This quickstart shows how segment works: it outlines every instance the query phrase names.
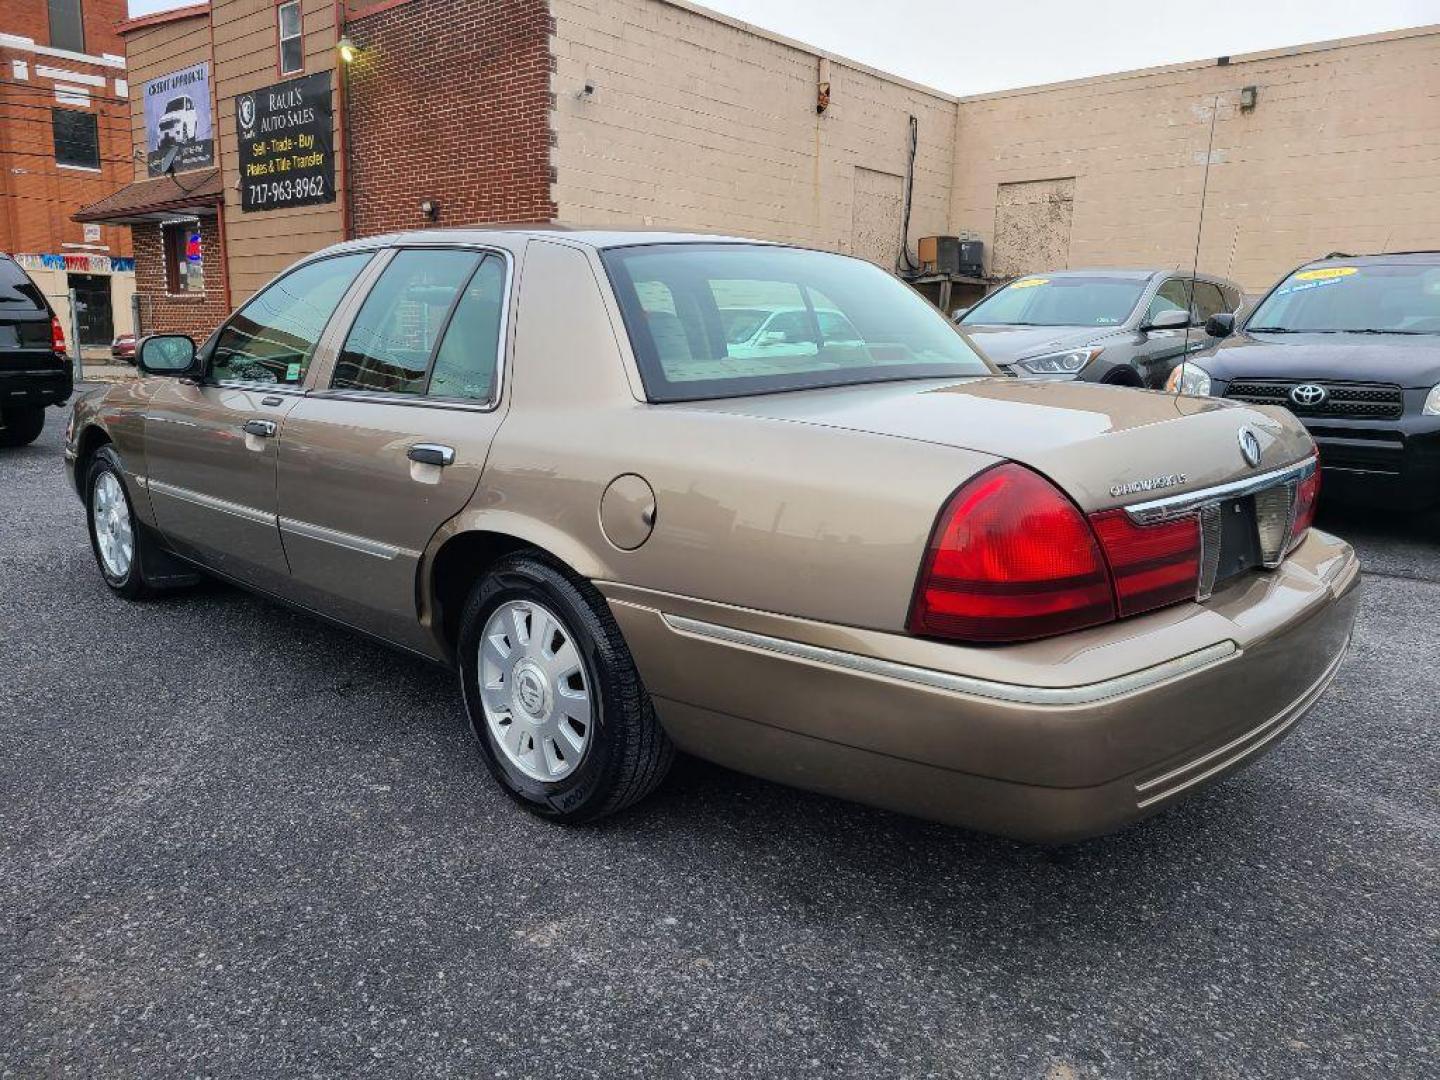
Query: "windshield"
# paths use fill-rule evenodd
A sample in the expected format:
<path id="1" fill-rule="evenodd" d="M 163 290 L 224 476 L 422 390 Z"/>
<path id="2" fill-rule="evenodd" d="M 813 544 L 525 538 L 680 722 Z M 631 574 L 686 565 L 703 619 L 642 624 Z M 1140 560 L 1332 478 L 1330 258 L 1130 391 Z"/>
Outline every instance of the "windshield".
<path id="1" fill-rule="evenodd" d="M 960 323 L 976 325 L 1111 326 L 1124 323 L 1136 307 L 1147 282 L 1143 279 L 1096 275 L 1066 275 L 1053 277 L 1033 276 L 1017 280 L 983 300 L 962 317 Z"/>
<path id="2" fill-rule="evenodd" d="M 602 252 L 651 401 L 677 401 L 912 378 L 944 378 L 991 375 L 994 371 L 926 300 L 879 267 L 857 259 L 800 249 L 736 244 L 661 244 L 612 249 Z"/>
<path id="3" fill-rule="evenodd" d="M 1259 305 L 1246 324 L 1247 331 L 1269 331 L 1330 333 L 1359 332 L 1402 334 L 1440 334 L 1440 265 L 1374 263 L 1355 266 L 1334 266 L 1299 270 L 1284 281 Z"/>

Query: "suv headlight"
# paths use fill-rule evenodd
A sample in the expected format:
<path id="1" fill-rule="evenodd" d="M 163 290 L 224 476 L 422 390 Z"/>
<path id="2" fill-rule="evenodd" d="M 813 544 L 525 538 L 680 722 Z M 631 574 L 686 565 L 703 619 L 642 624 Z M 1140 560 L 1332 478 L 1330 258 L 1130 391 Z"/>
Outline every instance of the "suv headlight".
<path id="1" fill-rule="evenodd" d="M 1209 373 L 1194 363 L 1185 362 L 1173 369 L 1167 379 L 1166 390 L 1172 393 L 1200 396 L 1207 396 L 1211 394 L 1212 382 Z"/>
<path id="2" fill-rule="evenodd" d="M 1426 415 L 1440 415 L 1440 385 L 1437 385 L 1429 392 L 1422 408 L 1422 413 Z"/>
<path id="3" fill-rule="evenodd" d="M 1104 350 L 1100 347 L 1088 347 L 1024 359 L 1017 362 L 1017 366 L 1033 374 L 1074 374 L 1081 370 Z"/>

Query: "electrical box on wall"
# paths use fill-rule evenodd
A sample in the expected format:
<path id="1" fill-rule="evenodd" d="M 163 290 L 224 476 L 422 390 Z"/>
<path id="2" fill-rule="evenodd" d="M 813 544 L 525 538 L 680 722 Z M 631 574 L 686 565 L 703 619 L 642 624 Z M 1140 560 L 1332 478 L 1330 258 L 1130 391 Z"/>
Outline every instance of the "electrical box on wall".
<path id="1" fill-rule="evenodd" d="M 965 239 L 955 236 L 932 236 L 921 238 L 918 242 L 918 255 L 927 272 L 963 276 L 980 277 L 983 273 L 983 242 L 975 239 Z"/>

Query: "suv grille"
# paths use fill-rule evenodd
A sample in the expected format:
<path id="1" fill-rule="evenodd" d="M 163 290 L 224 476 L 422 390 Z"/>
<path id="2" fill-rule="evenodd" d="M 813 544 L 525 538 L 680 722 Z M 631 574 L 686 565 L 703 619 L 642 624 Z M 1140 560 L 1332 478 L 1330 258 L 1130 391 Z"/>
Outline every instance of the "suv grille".
<path id="1" fill-rule="evenodd" d="M 1284 406 L 1300 417 L 1330 418 L 1395 419 L 1403 415 L 1403 391 L 1398 385 L 1389 384 L 1308 382 L 1301 380 L 1265 380 L 1237 379 L 1229 384 L 1225 397 L 1253 404 Z M 1300 404 L 1290 394 L 1296 386 L 1321 386 L 1326 393 L 1324 400 L 1317 405 Z"/>

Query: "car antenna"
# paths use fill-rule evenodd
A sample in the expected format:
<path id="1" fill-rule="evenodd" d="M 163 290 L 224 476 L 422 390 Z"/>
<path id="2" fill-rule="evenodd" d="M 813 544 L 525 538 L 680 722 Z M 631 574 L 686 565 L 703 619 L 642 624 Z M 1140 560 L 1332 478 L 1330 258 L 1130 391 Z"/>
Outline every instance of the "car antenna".
<path id="1" fill-rule="evenodd" d="M 1214 144 L 1220 97 L 1218 93 L 1213 97 L 1209 134 L 1202 181 L 1202 190 L 1192 264 L 1192 269 L 1187 298 L 1187 315 L 1195 310 L 1195 291 L 1198 274 L 1198 265 L 1208 189 L 1208 180 L 1214 149 Z M 1181 365 L 1189 355 L 1190 337 L 1193 328 L 1187 323 Z"/>

